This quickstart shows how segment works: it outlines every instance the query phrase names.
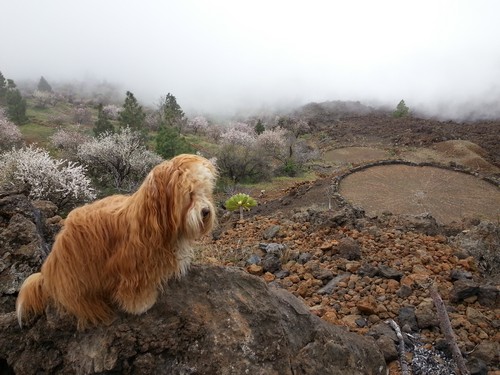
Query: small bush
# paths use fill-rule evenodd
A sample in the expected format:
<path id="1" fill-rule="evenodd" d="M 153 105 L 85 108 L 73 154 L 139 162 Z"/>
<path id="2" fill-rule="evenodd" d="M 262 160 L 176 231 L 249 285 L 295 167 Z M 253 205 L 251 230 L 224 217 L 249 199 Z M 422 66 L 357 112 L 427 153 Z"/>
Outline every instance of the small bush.
<path id="1" fill-rule="evenodd" d="M 68 161 L 55 159 L 50 156 L 47 151 L 31 145 L 20 149 L 13 149 L 0 155 L 0 181 L 12 185 L 15 189 L 28 191 L 29 198 L 49 200 L 53 202 L 61 208 L 75 205 L 85 201 L 95 199 L 95 193 L 90 180 L 85 174 L 86 170 L 84 166 Z"/>
<path id="2" fill-rule="evenodd" d="M 144 144 L 142 132 L 138 131 L 133 131 L 128 127 L 120 129 L 117 133 L 104 133 L 79 146 L 77 155 L 80 160 L 88 165 L 90 174 L 98 180 L 105 187 L 113 186 L 117 190 L 133 191 L 152 168 L 163 160 L 159 155 L 148 150 Z"/>
<path id="3" fill-rule="evenodd" d="M 0 151 L 9 149 L 15 146 L 20 146 L 22 142 L 22 135 L 19 127 L 8 119 L 4 111 L 0 107 L 0 138 L 1 140 L 0 145 Z"/>

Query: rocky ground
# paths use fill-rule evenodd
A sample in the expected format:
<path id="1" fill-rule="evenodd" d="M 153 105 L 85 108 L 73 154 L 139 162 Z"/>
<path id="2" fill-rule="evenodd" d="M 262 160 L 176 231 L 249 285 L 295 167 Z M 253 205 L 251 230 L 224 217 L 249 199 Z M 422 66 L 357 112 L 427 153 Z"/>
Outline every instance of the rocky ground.
<path id="1" fill-rule="evenodd" d="M 427 216 L 395 216 L 388 212 L 376 217 L 367 217 L 361 208 L 353 208 L 339 197 L 328 202 L 326 192 L 333 179 L 327 171 L 316 180 L 277 190 L 263 192 L 259 198 L 260 205 L 241 222 L 236 216 L 221 216 L 219 229 L 200 246 L 202 261 L 239 266 L 269 283 L 288 290 L 305 301 L 312 313 L 331 323 L 361 334 L 373 336 L 383 349 L 392 374 L 400 373 L 396 347 L 397 339 L 386 320 L 394 319 L 405 333 L 407 356 L 415 374 L 454 374 L 447 358 L 451 358 L 448 344 L 444 338 L 429 291 L 430 284 L 434 284 L 445 303 L 460 348 L 473 374 L 500 374 L 500 224 L 471 218 L 444 226 Z M 483 156 L 496 168 L 499 160 L 499 122 L 462 124 L 412 119 L 398 120 L 387 117 L 371 116 L 337 119 L 318 116 L 314 118 L 320 130 L 326 133 L 334 147 L 357 146 L 399 147 L 406 146 L 431 147 L 434 143 L 457 139 L 473 142 L 487 151 Z M 260 193 L 253 190 L 255 198 Z"/>
<path id="2" fill-rule="evenodd" d="M 230 222 L 213 243 L 206 245 L 212 248 L 204 259 L 243 267 L 252 274 L 261 276 L 266 282 L 285 288 L 304 300 L 312 312 L 333 324 L 343 326 L 351 331 L 374 336 L 386 350 L 386 358 L 397 374 L 395 333 L 388 334 L 391 340 L 387 341 L 387 326 L 384 322 L 388 319 L 395 319 L 401 327 L 427 349 L 446 349 L 429 292 L 429 285 L 434 282 L 447 305 L 452 325 L 458 337 L 459 346 L 470 361 L 475 360 L 482 369 L 497 370 L 500 337 L 499 290 L 492 277 L 483 278 L 482 266 L 498 273 L 498 264 L 481 265 L 466 247 L 456 245 L 477 240 L 472 233 L 487 231 L 494 241 L 483 246 L 499 246 L 499 227 L 483 223 L 473 228 L 466 240 L 463 233 L 448 237 L 440 233 L 431 218 L 416 218 L 396 219 L 390 215 L 376 220 L 358 219 L 348 223 L 348 215 L 339 215 L 334 212 L 303 210 L 289 217 L 278 214 L 273 217 L 253 216 L 243 222 L 237 221 Z"/>
<path id="3" fill-rule="evenodd" d="M 392 318 L 405 333 L 406 358 L 415 374 L 453 374 L 449 347 L 441 331 L 429 290 L 431 284 L 435 285 L 445 303 L 459 346 L 473 374 L 500 374 L 500 227 L 498 221 L 489 222 L 471 218 L 445 226 L 437 223 L 432 217 L 407 215 L 397 216 L 387 212 L 377 216 L 365 215 L 363 209 L 353 207 L 337 194 L 328 200 L 327 193 L 338 170 L 333 168 L 321 170 L 316 179 L 266 191 L 249 191 L 260 203 L 240 221 L 237 215 L 220 211 L 219 226 L 212 236 L 200 242 L 197 262 L 237 266 L 279 288 L 285 288 L 303 300 L 313 314 L 346 330 L 373 337 L 384 352 L 391 374 L 400 374 L 395 333 L 386 322 Z M 316 114 L 313 120 L 324 138 L 324 148 L 352 146 L 368 146 L 382 149 L 412 146 L 431 146 L 437 142 L 460 139 L 475 143 L 485 151 L 484 158 L 496 168 L 500 166 L 499 122 L 462 124 L 413 119 L 398 120 L 377 115 L 338 119 Z M 0 195 L 3 212 L 0 216 L 0 247 L 2 254 L 0 265 L 1 312 L 7 313 L 13 310 L 16 291 L 23 279 L 40 267 L 39 249 L 48 250 L 50 240 L 58 229 L 59 217 L 55 206 L 42 202 L 30 203 L 21 195 Z M 488 172 L 495 179 L 495 172 Z"/>

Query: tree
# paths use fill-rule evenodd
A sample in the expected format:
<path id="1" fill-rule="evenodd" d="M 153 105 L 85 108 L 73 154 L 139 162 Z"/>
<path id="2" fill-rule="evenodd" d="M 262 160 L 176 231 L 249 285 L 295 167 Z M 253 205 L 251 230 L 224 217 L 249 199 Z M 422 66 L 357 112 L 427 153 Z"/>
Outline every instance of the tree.
<path id="1" fill-rule="evenodd" d="M 7 107 L 7 114 L 10 120 L 19 125 L 25 123 L 29 120 L 26 115 L 26 106 L 27 108 L 26 100 L 22 96 L 19 90 L 13 86 L 8 84 L 8 88 L 6 94 L 5 99 Z"/>
<path id="2" fill-rule="evenodd" d="M 156 138 L 156 152 L 158 153 L 163 157 L 168 159 L 182 153 L 193 153 L 195 150 L 186 140 L 181 133 L 182 128 L 185 121 L 184 114 L 174 95 L 168 93 L 159 106 L 160 122 L 159 131 Z"/>
<path id="3" fill-rule="evenodd" d="M 209 125 L 207 120 L 205 117 L 201 116 L 197 116 L 188 120 L 187 124 L 187 128 L 193 132 L 195 134 L 201 133 L 205 133 Z"/>
<path id="4" fill-rule="evenodd" d="M 98 179 L 106 186 L 111 185 L 116 189 L 130 191 L 134 189 L 144 178 L 155 165 L 159 164 L 162 160 L 160 156 L 146 149 L 141 132 L 135 131 L 128 127 L 121 128 L 115 133 L 106 132 L 79 146 L 77 155 L 80 160 L 89 166 L 89 172 Z"/>
<path id="5" fill-rule="evenodd" d="M 19 146 L 22 142 L 22 135 L 19 129 L 15 124 L 8 120 L 4 110 L 0 107 L 0 139 L 2 140 L 0 143 L 0 152 L 2 149 L 5 150 L 10 148 L 13 146 Z"/>
<path id="6" fill-rule="evenodd" d="M 43 91 L 37 90 L 33 92 L 34 105 L 38 108 L 47 108 L 48 106 L 52 106 L 56 104 L 56 99 L 55 95 L 50 92 L 46 91 Z"/>
<path id="7" fill-rule="evenodd" d="M 397 106 L 396 109 L 393 113 L 393 117 L 399 118 L 408 116 L 409 114 L 409 107 L 406 105 L 404 100 L 401 100 Z"/>
<path id="8" fill-rule="evenodd" d="M 63 128 L 59 128 L 50 138 L 51 144 L 56 148 L 62 151 L 62 152 L 66 158 L 73 159 L 76 157 L 79 146 L 88 141 L 89 141 L 90 137 L 83 133 L 79 125 L 74 125 L 70 127 L 68 126 Z"/>
<path id="9" fill-rule="evenodd" d="M 217 163 L 221 176 L 229 179 L 232 183 L 249 182 L 257 182 L 271 178 L 272 171 L 269 167 L 269 160 L 254 147 L 234 143 L 234 144 L 223 142 L 217 154 Z"/>
<path id="10" fill-rule="evenodd" d="M 94 135 L 98 136 L 103 133 L 108 132 L 113 132 L 114 128 L 107 114 L 104 110 L 103 104 L 99 102 L 98 109 L 98 115 L 97 120 L 93 129 Z"/>
<path id="11" fill-rule="evenodd" d="M 119 113 L 118 120 L 121 126 L 125 127 L 129 126 L 132 130 L 144 131 L 144 121 L 146 116 L 142 108 L 139 104 L 137 100 L 131 92 L 127 90 L 125 100 L 121 112 Z"/>
<path id="12" fill-rule="evenodd" d="M 37 87 L 38 91 L 45 92 L 52 92 L 52 88 L 51 86 L 43 76 L 40 79 Z"/>
<path id="13" fill-rule="evenodd" d="M 160 110 L 159 108 L 160 116 L 160 126 L 171 127 L 177 128 L 180 133 L 184 124 L 185 115 L 177 101 L 174 95 L 168 93 L 160 105 Z"/>
<path id="14" fill-rule="evenodd" d="M 91 186 L 90 180 L 85 175 L 86 169 L 82 166 L 72 162 L 52 158 L 47 151 L 31 145 L 20 149 L 15 149 L 0 155 L 0 181 L 7 182 L 20 190 L 27 190 L 31 199 L 43 199 L 52 201 L 61 208 L 69 206 L 73 206 L 84 201 L 91 200 L 95 198 L 94 190 Z"/>
<path id="15" fill-rule="evenodd" d="M 266 130 L 261 119 L 259 119 L 256 124 L 254 129 L 257 134 L 259 135 L 263 133 Z"/>
<path id="16" fill-rule="evenodd" d="M 194 149 L 179 132 L 177 128 L 169 126 L 161 126 L 155 140 L 156 144 L 156 152 L 166 159 L 168 159 L 180 154 L 185 153 L 194 153 Z"/>
<path id="17" fill-rule="evenodd" d="M 0 104 L 4 104 L 5 102 L 5 97 L 7 90 L 7 82 L 5 78 L 1 72 L 0 73 Z"/>

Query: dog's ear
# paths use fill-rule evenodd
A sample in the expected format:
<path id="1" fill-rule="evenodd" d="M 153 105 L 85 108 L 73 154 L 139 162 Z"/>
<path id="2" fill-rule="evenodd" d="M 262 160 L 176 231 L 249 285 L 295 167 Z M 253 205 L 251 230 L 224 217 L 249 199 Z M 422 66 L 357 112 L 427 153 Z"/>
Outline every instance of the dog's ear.
<path id="1" fill-rule="evenodd" d="M 177 233 L 182 222 L 182 216 L 184 213 L 184 207 L 186 199 L 185 193 L 185 174 L 171 161 L 167 161 L 160 164 L 153 169 L 146 178 L 141 189 L 144 189 L 144 199 L 143 203 L 148 213 L 150 221 L 157 222 L 158 229 L 166 233 L 167 232 L 175 236 Z"/>

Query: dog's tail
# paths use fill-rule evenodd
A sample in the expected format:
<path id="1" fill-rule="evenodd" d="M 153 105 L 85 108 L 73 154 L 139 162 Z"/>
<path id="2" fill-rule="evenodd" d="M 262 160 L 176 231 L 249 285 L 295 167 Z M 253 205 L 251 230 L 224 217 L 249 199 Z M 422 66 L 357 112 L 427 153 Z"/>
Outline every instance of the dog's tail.
<path id="1" fill-rule="evenodd" d="M 42 273 L 35 273 L 27 278 L 22 285 L 16 302 L 16 312 L 18 321 L 21 328 L 22 328 L 22 323 L 31 317 L 42 314 L 45 309 L 47 302 L 47 295 L 44 290 L 43 285 L 44 280 Z"/>

